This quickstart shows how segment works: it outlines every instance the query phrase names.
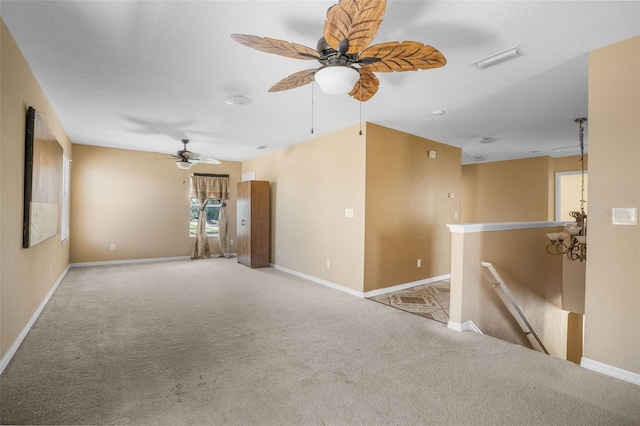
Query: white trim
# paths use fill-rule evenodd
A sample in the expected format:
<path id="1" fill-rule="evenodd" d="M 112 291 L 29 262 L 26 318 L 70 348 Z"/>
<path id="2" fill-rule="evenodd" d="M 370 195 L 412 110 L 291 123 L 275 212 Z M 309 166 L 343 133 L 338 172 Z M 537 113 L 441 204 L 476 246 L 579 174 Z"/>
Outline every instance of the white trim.
<path id="1" fill-rule="evenodd" d="M 446 274 L 440 276 L 417 281 L 398 285 L 381 289 L 373 290 L 365 293 L 309 275 L 275 264 L 270 263 L 270 266 L 274 268 L 298 277 L 332 288 L 360 298 L 367 298 L 421 285 L 427 284 L 452 278 L 450 274 Z"/>
<path id="2" fill-rule="evenodd" d="M 567 222 L 559 221 L 540 221 L 536 222 L 507 222 L 485 223 L 457 224 L 449 224 L 445 225 L 450 229 L 450 233 L 467 233 L 480 232 L 495 231 L 514 230 L 521 229 L 542 228 L 562 226 L 566 226 Z"/>
<path id="3" fill-rule="evenodd" d="M 483 334 L 482 332 L 472 320 L 468 320 L 461 324 L 450 321 L 448 322 L 447 327 L 450 329 L 460 332 L 464 332 L 469 331 L 478 333 Z"/>
<path id="4" fill-rule="evenodd" d="M 192 258 L 189 256 L 177 256 L 175 257 L 149 258 L 122 260 L 104 261 L 88 262 L 72 263 L 68 266 L 73 267 L 88 267 L 93 266 L 114 265 L 125 264 L 140 263 L 163 262 L 168 261 L 183 260 L 187 260 Z"/>
<path id="5" fill-rule="evenodd" d="M 580 365 L 581 367 L 619 379 L 629 382 L 636 385 L 640 386 L 640 374 L 631 372 L 623 369 L 602 363 L 597 361 L 582 357 Z"/>
<path id="6" fill-rule="evenodd" d="M 46 305 L 70 269 L 70 266 L 68 265 L 39 305 L 28 322 L 5 353 L 0 360 L 0 374 L 2 374 L 23 341 Z"/>
<path id="7" fill-rule="evenodd" d="M 406 283 L 380 289 L 372 290 L 364 293 L 363 296 L 367 298 L 389 293 L 406 289 L 414 287 L 421 285 L 429 284 L 451 278 L 451 274 L 446 274 L 440 276 L 424 279 L 412 282 Z"/>
<path id="8" fill-rule="evenodd" d="M 63 164 L 61 188 L 61 228 L 60 235 L 62 244 L 69 239 L 70 223 L 70 200 L 69 196 L 70 188 L 70 169 L 71 161 L 67 155 L 63 151 Z"/>
<path id="9" fill-rule="evenodd" d="M 345 287 L 341 285 L 330 282 L 316 277 L 305 274 L 291 269 L 270 263 L 270 266 L 276 269 L 290 274 L 313 282 L 319 284 L 335 289 L 360 298 L 364 298 L 364 293 L 356 290 Z"/>

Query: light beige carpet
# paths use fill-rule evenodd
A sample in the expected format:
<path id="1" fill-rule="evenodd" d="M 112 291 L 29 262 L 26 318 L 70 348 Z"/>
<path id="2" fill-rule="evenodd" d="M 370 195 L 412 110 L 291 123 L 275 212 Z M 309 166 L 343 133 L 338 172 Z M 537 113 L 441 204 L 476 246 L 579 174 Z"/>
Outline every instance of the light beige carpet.
<path id="1" fill-rule="evenodd" d="M 213 259 L 71 269 L 0 379 L 0 418 L 3 424 L 115 424 L 180 425 L 184 424 L 309 425 L 529 424 L 622 425 L 640 424 L 640 387 L 587 370 L 570 363 L 483 335 L 450 331 L 441 324 L 364 299 L 359 299 L 269 268 L 252 270 L 236 263 L 236 259 Z"/>

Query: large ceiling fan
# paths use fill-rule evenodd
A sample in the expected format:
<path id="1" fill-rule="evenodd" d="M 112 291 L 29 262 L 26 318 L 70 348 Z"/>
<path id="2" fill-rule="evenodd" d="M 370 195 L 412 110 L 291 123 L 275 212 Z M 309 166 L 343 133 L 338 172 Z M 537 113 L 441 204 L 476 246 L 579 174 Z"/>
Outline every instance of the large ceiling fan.
<path id="1" fill-rule="evenodd" d="M 378 91 L 379 81 L 373 72 L 411 71 L 441 67 L 446 64 L 446 59 L 437 49 L 419 42 L 411 41 L 383 43 L 367 47 L 373 40 L 382 21 L 381 17 L 385 13 L 386 0 L 342 0 L 328 9 L 323 35 L 318 42 L 316 50 L 299 44 L 271 38 L 240 34 L 232 34 L 233 39 L 246 46 L 262 51 L 296 59 L 317 60 L 322 66 L 318 68 L 303 70 L 290 75 L 270 88 L 270 92 L 289 90 L 316 81 L 323 92 L 331 94 L 347 94 L 362 102 L 369 100 Z"/>
<path id="2" fill-rule="evenodd" d="M 218 160 L 211 158 L 204 157 L 200 154 L 192 152 L 187 149 L 188 139 L 182 139 L 183 149 L 179 150 L 173 157 L 177 159 L 176 162 L 177 167 L 183 169 L 189 169 L 192 165 L 196 163 L 215 164 L 220 164 L 222 163 Z"/>

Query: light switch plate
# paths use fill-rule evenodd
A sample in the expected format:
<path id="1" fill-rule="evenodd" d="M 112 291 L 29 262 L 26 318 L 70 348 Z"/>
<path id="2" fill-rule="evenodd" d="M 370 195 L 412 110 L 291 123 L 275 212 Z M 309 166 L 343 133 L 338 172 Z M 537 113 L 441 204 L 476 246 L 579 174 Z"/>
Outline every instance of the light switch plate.
<path id="1" fill-rule="evenodd" d="M 637 208 L 611 208 L 611 220 L 613 225 L 638 225 L 638 219 Z"/>
<path id="2" fill-rule="evenodd" d="M 346 209 L 345 214 L 346 217 L 349 218 L 353 218 L 354 216 L 354 209 Z"/>

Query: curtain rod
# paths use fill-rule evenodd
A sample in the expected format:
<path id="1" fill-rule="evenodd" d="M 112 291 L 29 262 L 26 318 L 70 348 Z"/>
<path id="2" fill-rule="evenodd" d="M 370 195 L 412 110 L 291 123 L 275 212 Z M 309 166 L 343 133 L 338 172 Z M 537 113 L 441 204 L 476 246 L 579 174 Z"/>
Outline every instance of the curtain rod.
<path id="1" fill-rule="evenodd" d="M 229 178 L 229 174 L 216 174 L 198 173 L 193 173 L 193 176 L 206 177 L 214 177 Z"/>

